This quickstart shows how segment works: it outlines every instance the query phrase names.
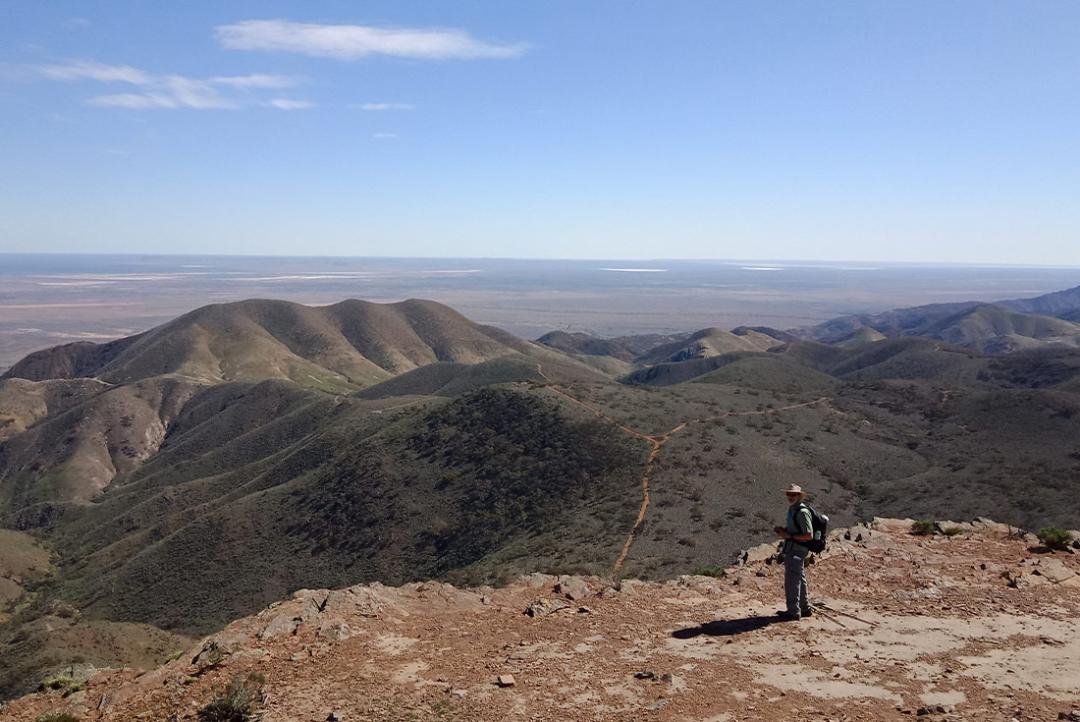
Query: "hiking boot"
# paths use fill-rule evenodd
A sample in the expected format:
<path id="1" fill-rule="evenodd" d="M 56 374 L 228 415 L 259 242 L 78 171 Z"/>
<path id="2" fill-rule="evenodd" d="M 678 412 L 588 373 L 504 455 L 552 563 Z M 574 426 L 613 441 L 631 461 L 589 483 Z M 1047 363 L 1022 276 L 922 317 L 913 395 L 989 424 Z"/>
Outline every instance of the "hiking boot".
<path id="1" fill-rule="evenodd" d="M 800 614 L 784 610 L 782 611 L 778 611 L 776 615 L 780 621 L 800 621 Z"/>
<path id="2" fill-rule="evenodd" d="M 809 617 L 813 616 L 813 611 L 812 607 L 806 607 L 801 609 L 801 617 Z"/>

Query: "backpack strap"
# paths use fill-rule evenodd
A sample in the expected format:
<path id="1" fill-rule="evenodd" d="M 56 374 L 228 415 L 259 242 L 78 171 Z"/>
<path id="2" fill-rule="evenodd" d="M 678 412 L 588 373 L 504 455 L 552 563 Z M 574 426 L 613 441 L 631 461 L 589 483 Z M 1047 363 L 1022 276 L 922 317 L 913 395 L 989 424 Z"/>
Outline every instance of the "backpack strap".
<path id="1" fill-rule="evenodd" d="M 807 532 L 813 535 L 814 533 L 814 516 L 815 514 L 813 509 L 806 501 L 799 501 L 797 508 L 797 514 L 804 509 L 809 513 L 810 519 L 810 527 Z"/>

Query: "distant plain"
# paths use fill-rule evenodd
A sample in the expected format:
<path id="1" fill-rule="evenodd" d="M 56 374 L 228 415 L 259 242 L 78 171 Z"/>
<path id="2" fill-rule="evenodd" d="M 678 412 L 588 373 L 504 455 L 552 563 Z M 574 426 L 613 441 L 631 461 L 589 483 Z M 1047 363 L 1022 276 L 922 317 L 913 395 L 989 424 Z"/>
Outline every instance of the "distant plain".
<path id="1" fill-rule="evenodd" d="M 498 327 L 525 338 L 535 338 L 551 330 L 582 331 L 601 336 L 682 332 L 713 326 L 763 325 L 781 329 L 811 325 L 840 315 L 928 303 L 974 300 L 988 301 L 1037 295 L 1080 284 L 1080 268 L 842 263 L 776 261 L 421 259 L 365 258 L 0 254 L 0 371 L 32 350 L 78 340 L 100 341 L 140 332 L 202 305 L 251 298 L 277 298 L 309 304 L 330 304 L 349 297 L 384 302 L 420 297 L 448 304 L 477 322 Z"/>

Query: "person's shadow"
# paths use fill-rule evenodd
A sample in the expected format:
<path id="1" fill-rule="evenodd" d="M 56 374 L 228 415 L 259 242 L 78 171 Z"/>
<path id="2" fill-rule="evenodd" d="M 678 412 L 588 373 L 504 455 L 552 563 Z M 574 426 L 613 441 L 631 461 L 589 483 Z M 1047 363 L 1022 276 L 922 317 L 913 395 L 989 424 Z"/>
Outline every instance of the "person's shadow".
<path id="1" fill-rule="evenodd" d="M 708 622 L 696 627 L 685 628 L 674 631 L 671 636 L 678 639 L 688 639 L 703 635 L 714 636 L 730 636 L 757 630 L 782 620 L 776 616 L 753 616 L 743 618 L 727 620 L 717 620 Z"/>

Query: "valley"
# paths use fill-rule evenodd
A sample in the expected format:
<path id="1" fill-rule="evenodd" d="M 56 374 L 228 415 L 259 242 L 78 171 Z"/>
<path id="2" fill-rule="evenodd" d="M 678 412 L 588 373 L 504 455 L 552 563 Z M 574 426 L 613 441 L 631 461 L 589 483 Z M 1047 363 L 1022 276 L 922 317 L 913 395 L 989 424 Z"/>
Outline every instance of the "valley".
<path id="1" fill-rule="evenodd" d="M 469 586 L 502 586 L 530 573 L 593 575 L 617 586 L 624 579 L 662 580 L 728 566 L 743 548 L 768 540 L 780 510 L 776 490 L 795 480 L 841 526 L 879 515 L 963 519 L 990 517 L 1027 529 L 1073 525 L 1080 460 L 1080 358 L 1070 321 L 997 304 L 957 310 L 931 307 L 786 330 L 757 326 L 605 340 L 579 333 L 522 339 L 427 300 L 381 304 L 353 300 L 316 308 L 280 301 L 247 301 L 203 307 L 148 331 L 103 343 L 78 342 L 33 353 L 14 364 L 0 381 L 0 520 L 19 545 L 47 558 L 30 572 L 4 571 L 3 694 L 20 694 L 65 665 L 154 664 L 182 645 L 304 588 L 335 588 L 361 583 L 403 584 L 433 579 Z M 1054 311 L 1065 317 L 1080 307 L 1075 290 L 1054 296 Z"/>

